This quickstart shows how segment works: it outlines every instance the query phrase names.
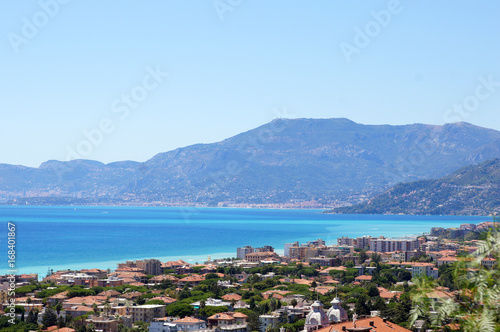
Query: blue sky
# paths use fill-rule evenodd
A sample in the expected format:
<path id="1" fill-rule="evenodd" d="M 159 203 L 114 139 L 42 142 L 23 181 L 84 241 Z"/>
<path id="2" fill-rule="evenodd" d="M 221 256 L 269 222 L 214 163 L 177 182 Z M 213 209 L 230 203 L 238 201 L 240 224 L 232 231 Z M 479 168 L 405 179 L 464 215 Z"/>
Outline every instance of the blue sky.
<path id="1" fill-rule="evenodd" d="M 500 130 L 500 46 L 498 42 L 500 2 L 412 1 L 284 1 L 252 2 L 245 0 L 189 1 L 43 1 L 6 1 L 0 14 L 0 85 L 0 162 L 33 166 L 50 159 L 65 160 L 78 157 L 106 162 L 121 160 L 145 161 L 157 153 L 196 143 L 215 142 L 266 123 L 277 117 L 335 118 L 344 117 L 365 124 L 401 124 L 418 123 L 441 124 L 448 122 L 465 121 L 481 126 Z"/>

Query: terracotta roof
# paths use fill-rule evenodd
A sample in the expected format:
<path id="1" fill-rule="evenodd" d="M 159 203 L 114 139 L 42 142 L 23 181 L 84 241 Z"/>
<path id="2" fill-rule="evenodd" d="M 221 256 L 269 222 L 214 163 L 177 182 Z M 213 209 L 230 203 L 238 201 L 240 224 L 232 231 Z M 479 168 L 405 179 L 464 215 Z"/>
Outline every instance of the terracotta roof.
<path id="1" fill-rule="evenodd" d="M 311 280 L 301 279 L 290 279 L 289 282 L 291 283 L 300 284 L 309 285 L 309 287 L 312 283 L 312 281 Z M 285 279 L 281 279 L 278 281 L 282 282 L 286 282 Z"/>
<path id="2" fill-rule="evenodd" d="M 158 297 L 154 297 L 150 300 L 160 300 L 164 302 L 166 304 L 170 304 L 176 302 L 177 300 L 173 298 L 164 296 L 160 296 Z"/>
<path id="3" fill-rule="evenodd" d="M 233 315 L 233 317 L 238 318 L 248 318 L 248 316 L 247 315 L 240 312 L 234 312 Z"/>
<path id="4" fill-rule="evenodd" d="M 49 299 L 58 299 L 67 298 L 67 295 L 68 291 L 63 291 L 65 292 L 58 293 L 54 295 L 49 297 Z"/>
<path id="5" fill-rule="evenodd" d="M 214 320 L 234 320 L 234 317 L 225 313 L 217 313 L 207 318 L 207 319 Z"/>
<path id="6" fill-rule="evenodd" d="M 155 281 L 171 280 L 171 281 L 175 282 L 179 280 L 177 277 L 170 275 L 159 275 L 150 279 L 150 280 Z"/>
<path id="7" fill-rule="evenodd" d="M 105 297 L 109 296 L 112 297 L 120 295 L 121 293 L 117 291 L 113 290 L 108 290 L 104 291 L 98 294 L 100 296 L 107 296 Z"/>
<path id="8" fill-rule="evenodd" d="M 351 330 L 353 327 L 353 322 L 351 321 L 343 323 L 334 324 L 324 328 L 317 330 L 317 332 L 341 332 L 343 327 L 346 327 L 346 331 L 355 331 L 378 332 L 409 332 L 411 331 L 398 325 L 388 321 L 384 322 L 382 318 L 378 317 L 370 317 L 356 320 L 356 330 Z M 373 326 L 370 326 L 370 322 L 373 322 Z"/>
<path id="9" fill-rule="evenodd" d="M 436 290 L 429 292 L 427 295 L 427 297 L 432 298 L 453 298 L 453 296 L 451 293 L 438 290 Z"/>
<path id="10" fill-rule="evenodd" d="M 435 266 L 435 265 L 431 263 L 416 262 L 411 266 Z"/>
<path id="11" fill-rule="evenodd" d="M 222 299 L 229 300 L 227 301 L 234 300 L 238 301 L 242 299 L 242 296 L 239 295 L 234 293 L 229 293 L 231 294 L 227 294 L 223 296 L 222 295 Z"/>
<path id="12" fill-rule="evenodd" d="M 341 281 L 333 280 L 328 280 L 323 283 L 325 284 L 339 284 L 340 282 Z"/>
<path id="13" fill-rule="evenodd" d="M 204 321 L 203 320 L 191 317 L 184 317 L 184 318 L 173 321 L 172 323 L 187 324 L 200 323 L 204 323 Z"/>
<path id="14" fill-rule="evenodd" d="M 191 275 L 193 276 L 188 276 L 179 280 L 181 282 L 197 282 L 205 280 L 206 279 L 202 276 L 198 275 Z"/>
<path id="15" fill-rule="evenodd" d="M 74 306 L 69 309 L 65 310 L 68 311 L 83 311 L 88 312 L 93 311 L 93 309 L 89 307 L 80 305 L 81 306 Z"/>
<path id="16" fill-rule="evenodd" d="M 56 325 L 54 326 L 49 327 L 43 331 L 60 332 L 75 332 L 75 330 L 71 328 L 66 327 L 60 328 Z"/>
<path id="17" fill-rule="evenodd" d="M 366 275 L 363 275 L 356 277 L 355 280 L 360 281 L 370 281 L 372 280 L 372 276 Z"/>

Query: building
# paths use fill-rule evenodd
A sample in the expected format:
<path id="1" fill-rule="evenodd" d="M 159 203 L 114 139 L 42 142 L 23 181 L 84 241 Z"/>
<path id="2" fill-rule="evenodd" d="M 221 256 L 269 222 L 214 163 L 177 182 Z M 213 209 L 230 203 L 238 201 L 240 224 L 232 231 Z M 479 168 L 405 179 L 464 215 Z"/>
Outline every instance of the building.
<path id="1" fill-rule="evenodd" d="M 297 240 L 296 242 L 290 243 L 285 243 L 284 248 L 284 256 L 286 257 L 290 257 L 290 248 L 296 246 L 294 247 L 299 247 L 299 243 Z"/>
<path id="2" fill-rule="evenodd" d="M 354 246 L 355 248 L 364 249 L 366 249 L 365 250 L 370 248 L 370 244 L 372 237 L 370 236 L 364 236 L 362 237 L 358 237 Z"/>
<path id="3" fill-rule="evenodd" d="M 119 321 L 113 318 L 107 317 L 91 316 L 85 320 L 86 325 L 92 324 L 95 326 L 95 330 L 97 331 L 108 332 L 116 332 L 118 331 L 118 327 Z"/>
<path id="4" fill-rule="evenodd" d="M 319 257 L 314 257 L 309 259 L 309 263 L 312 264 L 318 264 L 322 266 L 326 266 L 330 267 L 334 266 L 334 264 L 336 260 L 335 258 Z"/>
<path id="5" fill-rule="evenodd" d="M 292 259 L 296 259 L 300 260 L 309 261 L 310 259 L 319 255 L 319 249 L 320 248 L 303 246 L 297 247 L 293 246 L 295 247 L 290 247 L 289 251 L 290 255 L 289 257 Z"/>
<path id="6" fill-rule="evenodd" d="M 341 306 L 342 300 L 341 302 L 339 298 L 335 297 L 331 302 L 332 306 L 327 312 L 327 316 L 329 320 L 330 323 L 337 323 L 344 322 L 348 320 L 348 316 L 346 310 Z"/>
<path id="7" fill-rule="evenodd" d="M 266 332 L 268 327 L 271 326 L 276 326 L 281 323 L 282 319 L 281 315 L 280 315 L 276 313 L 271 313 L 273 314 L 269 314 L 261 315 L 259 316 L 260 326 L 260 332 Z"/>
<path id="8" fill-rule="evenodd" d="M 337 245 L 340 246 L 355 246 L 357 241 L 356 240 L 348 237 L 342 237 L 337 239 Z"/>
<path id="9" fill-rule="evenodd" d="M 137 306 L 130 306 L 129 311 L 132 317 L 132 322 L 134 323 L 138 321 L 142 321 L 147 323 L 151 323 L 155 318 L 159 318 L 164 317 L 166 313 L 165 309 L 166 305 L 141 305 Z"/>
<path id="10" fill-rule="evenodd" d="M 325 246 L 325 241 L 321 239 L 318 239 L 314 241 L 308 241 L 306 245 L 310 247 L 316 247 Z"/>
<path id="11" fill-rule="evenodd" d="M 368 332 L 411 332 L 411 331 L 387 320 L 379 317 L 370 317 L 358 319 L 354 322 L 350 321 L 331 325 L 327 327 L 318 330 L 318 332 L 343 332 L 347 331 Z"/>
<path id="12" fill-rule="evenodd" d="M 380 238 L 372 238 L 370 241 L 369 247 L 371 251 L 384 253 L 385 252 L 404 251 L 404 252 L 417 250 L 419 247 L 419 242 L 417 238 L 396 239 L 390 238 L 378 237 Z"/>
<path id="13" fill-rule="evenodd" d="M 238 248 L 237 249 L 237 258 L 241 259 L 245 259 L 247 254 L 249 254 L 255 252 L 254 248 L 250 246 L 246 246 Z"/>
<path id="14" fill-rule="evenodd" d="M 175 319 L 168 317 L 164 317 L 162 318 L 158 318 L 153 320 L 150 325 L 149 328 L 149 332 L 178 332 L 177 325 L 171 322 Z"/>
<path id="15" fill-rule="evenodd" d="M 255 252 L 274 252 L 274 248 L 271 246 L 268 245 L 258 248 L 255 249 Z"/>
<path id="16" fill-rule="evenodd" d="M 184 317 L 184 318 L 172 321 L 172 323 L 176 325 L 178 331 L 194 331 L 203 329 L 207 328 L 206 322 L 203 320 L 191 317 Z"/>
<path id="17" fill-rule="evenodd" d="M 310 332 L 315 331 L 323 327 L 328 326 L 330 322 L 326 312 L 323 309 L 323 304 L 319 301 L 315 301 L 311 306 L 312 310 L 306 317 L 304 328 L 304 332 Z"/>
<path id="18" fill-rule="evenodd" d="M 486 267 L 491 269 L 495 266 L 496 262 L 496 259 L 488 257 L 485 257 L 481 262 L 482 265 Z"/>
<path id="19" fill-rule="evenodd" d="M 439 275 L 438 270 L 433 263 L 413 263 L 412 266 L 412 277 L 425 276 L 431 277 L 435 279 L 437 279 Z"/>
<path id="20" fill-rule="evenodd" d="M 245 256 L 245 259 L 249 262 L 255 262 L 259 263 L 262 261 L 264 261 L 274 258 L 278 259 L 279 257 L 276 253 L 272 252 L 253 252 L 255 253 L 250 253 Z"/>
<path id="21" fill-rule="evenodd" d="M 248 326 L 246 322 L 248 318 L 245 314 L 238 312 L 227 312 L 223 313 L 218 313 L 207 318 L 208 323 L 210 327 L 217 327 L 219 330 L 229 332 L 247 332 Z"/>
<path id="22" fill-rule="evenodd" d="M 162 263 L 156 259 L 147 259 L 143 260 L 131 261 L 127 261 L 124 263 L 120 263 L 117 267 L 117 271 L 124 270 L 121 272 L 139 272 L 143 271 L 145 275 L 161 275 L 163 271 Z"/>

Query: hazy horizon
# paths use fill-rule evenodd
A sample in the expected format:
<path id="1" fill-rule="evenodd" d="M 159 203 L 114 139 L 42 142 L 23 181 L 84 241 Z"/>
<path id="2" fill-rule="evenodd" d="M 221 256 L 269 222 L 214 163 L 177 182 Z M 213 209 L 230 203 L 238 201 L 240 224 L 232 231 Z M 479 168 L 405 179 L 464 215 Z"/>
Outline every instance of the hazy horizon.
<path id="1" fill-rule="evenodd" d="M 209 142 L 195 142 L 195 143 L 183 146 L 179 146 L 169 150 L 163 151 L 158 151 L 150 157 L 144 160 L 138 160 L 128 159 L 118 160 L 104 161 L 95 159 L 87 158 L 78 158 L 81 160 L 88 160 L 100 162 L 107 165 L 108 164 L 118 162 L 125 162 L 129 161 L 136 162 L 144 162 L 152 158 L 157 154 L 172 151 L 180 148 L 184 148 L 192 145 L 201 144 L 210 144 L 220 142 L 235 136 L 242 133 L 252 130 L 269 123 L 269 122 L 260 125 L 256 127 L 250 128 L 234 135 L 227 137 L 217 141 Z M 19 166 L 23 166 L 37 168 L 42 164 L 48 161 L 59 161 L 63 162 L 68 160 L 46 159 L 48 160 L 43 161 L 38 165 L 26 165 L 16 164 Z M 289 120 L 308 119 L 318 120 L 327 119 L 345 119 L 353 121 L 347 118 L 285 118 Z M 395 126 L 397 125 L 385 124 L 375 124 L 363 123 L 355 122 L 355 123 L 368 126 L 379 125 L 388 125 Z M 401 124 L 401 126 L 416 124 L 428 125 L 432 125 L 434 124 L 420 123 L 410 123 L 406 124 Z M 463 122 L 469 123 L 465 121 L 458 121 L 460 122 L 446 123 L 447 124 L 451 124 Z M 496 129 L 484 127 L 482 127 L 488 129 L 497 130 Z M 0 162 L 0 164 L 9 164 L 7 163 Z M 77 159 L 70 159 L 73 160 L 79 160 Z"/>
<path id="2" fill-rule="evenodd" d="M 28 2 L 7 2 L 0 14 L 0 32 L 4 37 L 0 47 L 0 70 L 3 78 L 0 91 L 0 162 L 37 167 L 46 160 L 68 160 L 71 150 L 80 150 L 79 157 L 107 163 L 122 160 L 144 161 L 158 153 L 193 144 L 216 142 L 264 124 L 278 117 L 297 118 L 347 118 L 358 123 L 399 125 L 417 123 L 440 125 L 449 122 L 465 121 L 479 126 L 500 130 L 500 45 L 495 42 L 500 23 L 497 17 L 500 3 L 461 3 L 446 1 L 432 4 L 420 1 L 326 2 L 291 3 L 283 0 L 270 3 L 218 0 L 211 2 L 137 2 L 104 3 L 96 1 L 39 0 Z"/>

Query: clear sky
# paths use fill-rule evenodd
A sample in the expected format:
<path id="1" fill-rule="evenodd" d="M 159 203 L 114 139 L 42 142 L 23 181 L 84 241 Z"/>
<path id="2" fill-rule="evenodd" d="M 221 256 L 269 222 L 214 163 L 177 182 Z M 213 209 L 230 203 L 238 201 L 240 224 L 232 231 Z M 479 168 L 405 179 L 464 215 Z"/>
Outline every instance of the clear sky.
<path id="1" fill-rule="evenodd" d="M 38 1 L 5 1 L 0 15 L 0 85 L 0 162 L 38 167 L 42 162 L 50 159 L 65 160 L 78 157 L 108 162 L 123 160 L 145 161 L 157 153 L 196 143 L 215 142 L 266 123 L 277 117 L 335 118 L 344 117 L 365 124 L 401 124 L 418 123 L 441 124 L 448 122 L 465 121 L 481 126 L 500 130 L 500 1 L 290 1 L 217 0 L 213 1 L 152 1 L 42 0 Z"/>

